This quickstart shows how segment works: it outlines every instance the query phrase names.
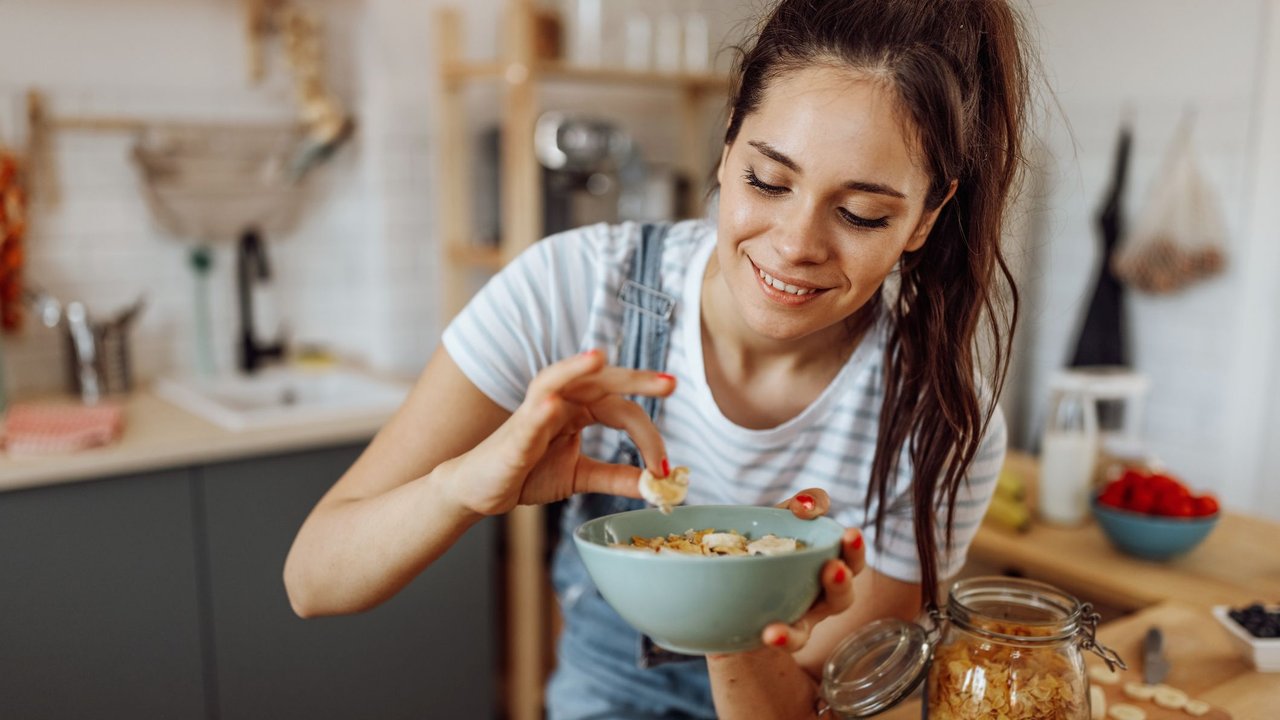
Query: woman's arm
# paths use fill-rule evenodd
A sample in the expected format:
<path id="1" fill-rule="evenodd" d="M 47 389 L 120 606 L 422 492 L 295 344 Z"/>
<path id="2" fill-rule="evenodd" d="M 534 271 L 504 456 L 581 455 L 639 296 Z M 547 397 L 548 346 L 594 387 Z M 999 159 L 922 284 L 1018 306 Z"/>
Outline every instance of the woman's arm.
<path id="1" fill-rule="evenodd" d="M 829 655 L 848 634 L 874 620 L 891 616 L 913 621 L 918 613 L 920 585 L 893 579 L 871 569 L 854 575 L 850 606 L 844 611 L 820 621 L 807 633 L 803 620 L 795 626 L 773 625 L 765 630 L 766 647 L 750 652 L 707 657 L 717 715 L 724 720 L 813 718 L 823 666 Z M 824 572 L 824 585 L 830 587 L 829 580 Z"/>
<path id="2" fill-rule="evenodd" d="M 443 348 L 436 352 L 405 402 L 361 456 L 318 503 L 300 529 L 284 565 L 284 580 L 293 610 L 303 617 L 356 612 L 369 609 L 390 598 L 451 546 L 472 525 L 484 516 L 504 513 L 519 503 L 547 502 L 585 491 L 635 495 L 639 469 L 598 463 L 578 454 L 579 430 L 597 421 L 626 431 L 634 438 L 651 470 L 661 466 L 664 451 L 660 436 L 640 407 L 621 398 L 627 394 L 668 395 L 675 387 L 668 375 L 606 367 L 601 353 L 588 353 L 555 363 L 542 371 L 530 384 L 524 403 L 512 414 L 492 402 L 467 379 Z"/>

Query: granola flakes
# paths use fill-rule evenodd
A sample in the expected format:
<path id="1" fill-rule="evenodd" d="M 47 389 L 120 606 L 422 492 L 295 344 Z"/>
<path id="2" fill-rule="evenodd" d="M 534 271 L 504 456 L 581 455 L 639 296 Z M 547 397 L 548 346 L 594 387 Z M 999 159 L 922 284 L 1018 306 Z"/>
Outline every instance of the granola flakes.
<path id="1" fill-rule="evenodd" d="M 933 720 L 1071 720 L 1089 717 L 1087 686 L 1079 668 L 1054 645 L 1039 647 L 1005 644 L 965 632 L 953 630 L 948 641 L 937 648 L 928 681 L 929 717 Z M 998 633 L 1031 638 L 1049 635 L 1045 629 L 1021 624 L 983 620 L 980 627 Z"/>
<path id="2" fill-rule="evenodd" d="M 633 535 L 629 544 L 618 543 L 611 546 L 621 548 L 649 550 L 659 554 L 670 553 L 703 556 L 728 556 L 773 555 L 791 552 L 804 548 L 804 543 L 793 538 L 781 538 L 770 533 L 754 541 L 734 530 L 724 531 L 709 528 L 701 530 L 690 529 L 684 533 L 649 538 Z"/>

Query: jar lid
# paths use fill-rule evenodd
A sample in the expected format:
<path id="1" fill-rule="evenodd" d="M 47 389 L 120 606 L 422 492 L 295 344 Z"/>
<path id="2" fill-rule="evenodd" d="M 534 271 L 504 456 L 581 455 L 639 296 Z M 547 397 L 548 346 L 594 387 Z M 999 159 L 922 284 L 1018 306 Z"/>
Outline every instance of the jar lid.
<path id="1" fill-rule="evenodd" d="M 864 718 L 885 711 L 912 693 L 925 677 L 934 646 L 920 625 L 896 619 L 881 619 L 866 625 L 843 640 L 825 662 L 821 692 L 829 707 L 843 718 Z"/>

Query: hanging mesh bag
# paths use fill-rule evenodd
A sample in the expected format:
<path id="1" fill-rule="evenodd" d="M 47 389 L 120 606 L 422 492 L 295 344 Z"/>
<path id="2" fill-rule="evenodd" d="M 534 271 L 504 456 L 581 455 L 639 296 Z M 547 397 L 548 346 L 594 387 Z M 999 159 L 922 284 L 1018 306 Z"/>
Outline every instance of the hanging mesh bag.
<path id="1" fill-rule="evenodd" d="M 1167 294 L 1177 292 L 1197 282 L 1221 273 L 1225 266 L 1226 225 L 1216 195 L 1196 162 L 1189 122 L 1184 122 L 1170 148 L 1161 173 L 1155 181 L 1150 195 L 1132 231 L 1124 240 L 1112 259 L 1114 272 L 1122 282 L 1140 291 L 1153 294 Z"/>

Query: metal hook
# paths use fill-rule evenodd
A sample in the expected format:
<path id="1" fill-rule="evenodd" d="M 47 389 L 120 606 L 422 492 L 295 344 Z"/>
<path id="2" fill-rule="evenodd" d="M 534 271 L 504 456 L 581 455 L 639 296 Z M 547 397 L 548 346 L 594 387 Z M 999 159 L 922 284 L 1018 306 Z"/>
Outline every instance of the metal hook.
<path id="1" fill-rule="evenodd" d="M 1101 615 L 1094 611 L 1091 603 L 1084 603 L 1081 607 L 1082 618 L 1081 622 L 1084 636 L 1080 646 L 1085 650 L 1092 652 L 1100 657 L 1107 665 L 1110 670 L 1114 671 L 1118 667 L 1123 670 L 1128 670 L 1127 665 L 1115 651 L 1099 643 L 1096 636 L 1098 626 L 1101 620 Z"/>

